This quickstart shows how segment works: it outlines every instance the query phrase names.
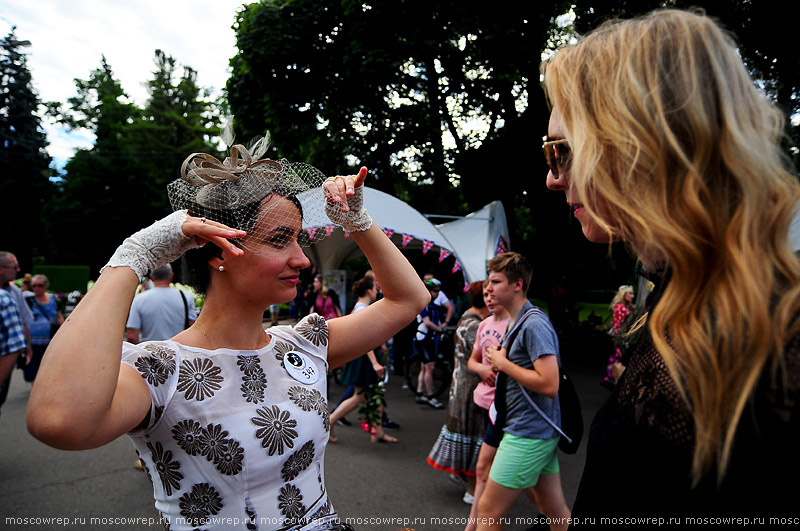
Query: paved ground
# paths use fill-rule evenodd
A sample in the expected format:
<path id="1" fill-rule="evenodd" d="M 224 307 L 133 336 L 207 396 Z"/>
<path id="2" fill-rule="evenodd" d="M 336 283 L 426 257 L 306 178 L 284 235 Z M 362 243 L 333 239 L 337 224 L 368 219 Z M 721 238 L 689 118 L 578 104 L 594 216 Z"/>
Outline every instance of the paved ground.
<path id="1" fill-rule="evenodd" d="M 133 467 L 135 456 L 130 441 L 123 437 L 99 449 L 80 452 L 59 451 L 45 446 L 31 437 L 25 428 L 25 408 L 30 388 L 15 370 L 9 397 L 0 415 L 0 529 L 38 530 L 77 529 L 90 531 L 160 529 L 153 504 L 151 487 L 144 474 Z M 411 393 L 401 388 L 401 377 L 391 377 L 387 391 L 388 413 L 402 428 L 391 433 L 400 439 L 399 444 L 372 444 L 359 427 L 337 427 L 338 445 L 329 445 L 326 460 L 327 486 L 336 509 L 343 518 L 349 518 L 359 531 L 394 530 L 409 526 L 421 531 L 461 531 L 470 508 L 462 501 L 463 491 L 449 480 L 447 473 L 432 469 L 425 460 L 445 420 L 445 412 L 416 404 Z M 586 426 L 607 393 L 598 386 L 601 364 L 567 363 L 582 399 Z M 576 455 L 560 454 L 563 486 L 569 505 L 573 502 L 584 461 L 585 441 Z M 521 497 L 510 512 L 508 530 L 527 530 L 535 513 L 527 499 Z M 334 405 L 344 390 L 333 382 L 328 397 Z M 357 416 L 350 414 L 349 418 L 357 422 Z"/>

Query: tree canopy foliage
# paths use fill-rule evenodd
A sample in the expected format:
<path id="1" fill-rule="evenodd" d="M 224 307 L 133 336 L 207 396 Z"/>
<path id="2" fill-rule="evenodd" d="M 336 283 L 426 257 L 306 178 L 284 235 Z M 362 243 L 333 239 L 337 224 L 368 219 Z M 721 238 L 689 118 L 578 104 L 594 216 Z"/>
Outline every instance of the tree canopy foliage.
<path id="1" fill-rule="evenodd" d="M 787 43 L 797 26 L 796 7 L 793 13 L 791 4 L 776 0 L 660 0 L 577 0 L 575 4 L 576 20 L 576 30 L 581 33 L 589 31 L 608 19 L 634 17 L 662 7 L 684 9 L 701 9 L 716 20 L 731 34 L 738 46 L 741 56 L 760 88 L 775 101 L 788 117 L 800 117 L 800 55 L 795 46 Z M 800 122 L 794 123 L 787 121 L 787 133 L 791 140 L 795 166 L 800 162 L 797 149 L 800 144 Z"/>
<path id="2" fill-rule="evenodd" d="M 22 266 L 29 267 L 33 256 L 43 251 L 44 229 L 41 220 L 42 207 L 50 199 L 49 167 L 50 159 L 46 152 L 47 142 L 38 112 L 39 98 L 32 86 L 32 81 L 25 54 L 20 50 L 31 43 L 18 40 L 13 29 L 11 33 L 0 41 L 0 196 L 3 202 L 4 224 L 1 250 L 15 252 Z"/>
<path id="3" fill-rule="evenodd" d="M 49 263 L 89 263 L 96 272 L 124 236 L 168 212 L 165 188 L 189 152 L 213 151 L 221 107 L 228 105 L 236 118 L 237 143 L 270 132 L 275 146 L 270 155 L 309 162 L 329 174 L 345 173 L 365 164 L 371 171 L 368 184 L 403 199 L 425 214 L 467 214 L 496 199 L 503 201 L 509 221 L 512 248 L 531 258 L 537 275 L 534 295 L 548 296 L 549 287 L 565 275 L 574 288 L 612 286 L 631 280 L 632 260 L 620 246 L 609 248 L 587 243 L 561 195 L 545 190 L 546 167 L 540 149 L 549 114 L 540 83 L 541 56 L 610 18 L 635 16 L 659 7 L 702 7 L 736 35 L 742 56 L 761 88 L 791 116 L 800 116 L 800 56 L 777 35 L 790 35 L 794 20 L 776 0 L 592 0 L 482 3 L 435 0 L 387 0 L 382 2 L 309 0 L 265 0 L 243 6 L 236 15 L 237 55 L 231 59 L 232 75 L 227 84 L 227 102 L 212 102 L 198 85 L 196 72 L 157 50 L 148 101 L 142 109 L 130 101 L 105 60 L 85 79 L 76 79 L 76 95 L 65 102 L 47 103 L 48 113 L 70 128 L 88 130 L 98 139 L 91 149 L 78 150 L 58 177 L 49 182 L 46 144 L 25 58 L 13 33 L 0 43 L 3 81 L 0 104 L 2 192 L 12 219 L 25 219 L 25 230 L 5 231 L 3 245 L 23 255 L 42 255 Z M 788 128 L 796 147 L 800 127 Z"/>
<path id="4" fill-rule="evenodd" d="M 609 18 L 635 16 L 659 7 L 690 7 L 687 1 L 601 0 L 507 3 L 447 2 L 439 0 L 388 0 L 383 2 L 306 0 L 266 0 L 245 6 L 235 24 L 238 48 L 227 87 L 230 106 L 237 119 L 237 128 L 247 136 L 270 131 L 281 155 L 307 161 L 334 175 L 364 164 L 372 170 L 370 185 L 404 199 L 423 213 L 465 214 L 495 199 L 502 200 L 508 213 L 513 248 L 531 257 L 541 287 L 554 283 L 563 275 L 584 288 L 600 275 L 612 285 L 632 277 L 632 258 L 621 248 L 611 247 L 611 260 L 602 261 L 609 248 L 586 243 L 561 194 L 548 193 L 544 185 L 546 168 L 539 149 L 549 115 L 540 83 L 541 54 L 558 47 Z M 774 38 L 769 26 L 780 9 L 762 10 L 761 2 L 702 0 L 690 4 L 703 6 L 740 37 L 742 54 L 763 86 L 790 113 L 797 113 L 797 55 Z M 573 27 L 557 18 L 572 11 L 576 18 Z"/>
<path id="5" fill-rule="evenodd" d="M 538 81 L 540 57 L 552 25 L 552 17 L 566 9 L 566 3 L 497 5 L 490 9 L 476 9 L 474 2 L 390 1 L 369 4 L 359 1 L 277 0 L 248 5 L 238 16 L 236 25 L 239 53 L 232 62 L 233 72 L 228 84 L 228 97 L 239 127 L 250 136 L 269 128 L 280 151 L 289 157 L 306 159 L 333 174 L 364 163 L 373 170 L 372 186 L 395 193 L 426 212 L 435 207 L 449 213 L 467 208 L 464 199 L 484 199 L 480 184 L 486 176 L 481 170 L 504 165 L 500 160 L 476 165 L 474 151 L 519 127 L 530 142 L 538 135 L 525 130 L 531 113 L 540 119 L 546 112 Z M 528 109 L 531 94 L 535 110 Z"/>
<path id="6" fill-rule="evenodd" d="M 531 257 L 545 285 L 548 277 L 557 277 L 560 259 L 571 260 L 572 249 L 586 249 L 563 206 L 563 197 L 547 193 L 544 187 L 545 165 L 539 150 L 549 114 L 538 77 L 542 53 L 564 31 L 554 20 L 569 9 L 569 2 L 528 3 L 498 3 L 489 9 L 474 2 L 419 1 L 377 1 L 272 0 L 246 6 L 238 15 L 236 25 L 239 54 L 232 60 L 232 75 L 228 83 L 228 97 L 239 130 L 250 136 L 269 128 L 276 146 L 285 157 L 306 160 L 333 175 L 363 164 L 371 169 L 369 184 L 409 202 L 424 214 L 466 214 L 496 199 L 502 200 L 508 213 L 513 248 Z M 574 241 L 577 245 L 565 251 L 561 246 Z"/>
<path id="7" fill-rule="evenodd" d="M 55 103 L 49 105 L 51 114 L 67 127 L 88 129 L 97 137 L 92 149 L 81 149 L 66 163 L 63 179 L 58 182 L 58 194 L 45 210 L 52 253 L 63 263 L 87 263 L 97 272 L 125 237 L 170 212 L 165 186 L 177 176 L 181 163 L 189 153 L 214 151 L 211 141 L 218 130 L 212 104 L 196 82 L 196 72 L 188 67 L 179 68 L 173 58 L 156 49 L 155 56 L 156 69 L 147 85 L 150 96 L 143 109 L 130 102 L 106 60 L 84 80 L 75 79 L 77 94 L 68 100 L 66 109 Z"/>

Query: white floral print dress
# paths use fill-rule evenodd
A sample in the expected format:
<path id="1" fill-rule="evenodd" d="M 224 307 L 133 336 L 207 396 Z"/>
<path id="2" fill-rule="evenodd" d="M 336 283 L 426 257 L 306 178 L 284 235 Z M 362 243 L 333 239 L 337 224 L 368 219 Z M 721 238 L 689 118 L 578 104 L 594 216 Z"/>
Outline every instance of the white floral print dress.
<path id="1" fill-rule="evenodd" d="M 269 329 L 270 341 L 266 347 L 254 351 L 206 350 L 169 341 L 146 342 L 139 345 L 123 344 L 122 361 L 140 372 L 153 398 L 148 425 L 129 434 L 154 488 L 155 505 L 172 530 L 194 529 L 303 530 L 327 529 L 338 520 L 326 493 L 324 478 L 324 452 L 330 430 L 326 386 L 328 331 L 324 318 L 312 313 L 294 327 L 280 326 Z"/>

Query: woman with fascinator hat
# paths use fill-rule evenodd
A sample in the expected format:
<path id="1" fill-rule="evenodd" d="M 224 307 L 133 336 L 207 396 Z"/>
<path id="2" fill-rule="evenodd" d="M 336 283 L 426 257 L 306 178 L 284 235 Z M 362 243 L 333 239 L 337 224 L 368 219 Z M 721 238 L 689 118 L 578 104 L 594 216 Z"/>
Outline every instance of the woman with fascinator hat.
<path id="1" fill-rule="evenodd" d="M 308 165 L 260 158 L 267 144 L 264 140 L 249 150 L 237 144 L 223 163 L 206 154 L 192 154 L 183 165 L 181 179 L 168 186 L 174 213 L 126 239 L 103 269 L 97 283 L 63 325 L 50 346 L 29 400 L 27 424 L 33 436 L 58 449 L 78 450 L 98 447 L 128 433 L 152 481 L 157 508 L 172 529 L 275 529 L 310 530 L 344 529 L 324 488 L 324 454 L 330 430 L 326 394 L 326 371 L 384 343 L 419 313 L 430 297 L 412 267 L 371 219 L 363 206 L 364 167 L 355 175 L 327 178 Z M 261 327 L 265 307 L 294 299 L 300 270 L 310 265 L 300 246 L 311 243 L 302 229 L 304 219 L 310 226 L 330 223 L 326 217 L 352 234 L 384 287 L 384 299 L 360 312 L 329 322 L 313 313 L 294 326 Z M 174 260 L 186 253 L 196 289 L 206 294 L 204 308 L 194 325 L 170 339 L 133 345 L 121 341 L 120 334 L 138 282 L 146 271 Z"/>

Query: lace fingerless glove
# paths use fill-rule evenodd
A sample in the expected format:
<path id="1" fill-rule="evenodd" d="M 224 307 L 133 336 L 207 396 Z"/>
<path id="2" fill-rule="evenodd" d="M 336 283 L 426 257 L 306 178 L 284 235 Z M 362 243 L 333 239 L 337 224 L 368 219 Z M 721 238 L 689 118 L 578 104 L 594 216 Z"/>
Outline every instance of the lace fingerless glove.
<path id="1" fill-rule="evenodd" d="M 108 267 L 130 267 L 140 279 L 145 276 L 148 270 L 154 269 L 171 262 L 183 255 L 189 249 L 199 247 L 193 237 L 187 237 L 181 229 L 188 216 L 186 211 L 179 210 L 128 237 L 117 249 L 107 264 L 102 268 L 101 272 Z"/>
<path id="2" fill-rule="evenodd" d="M 363 205 L 363 186 L 357 186 L 353 196 L 346 197 L 349 208 L 349 212 L 341 212 L 341 204 L 331 202 L 326 200 L 326 214 L 332 222 L 341 226 L 346 232 L 356 232 L 368 230 L 372 226 L 373 222 Z M 332 181 L 336 177 L 331 177 L 327 179 Z"/>

